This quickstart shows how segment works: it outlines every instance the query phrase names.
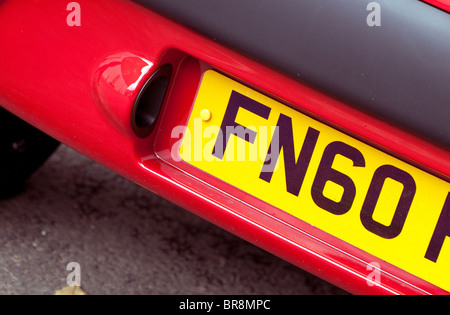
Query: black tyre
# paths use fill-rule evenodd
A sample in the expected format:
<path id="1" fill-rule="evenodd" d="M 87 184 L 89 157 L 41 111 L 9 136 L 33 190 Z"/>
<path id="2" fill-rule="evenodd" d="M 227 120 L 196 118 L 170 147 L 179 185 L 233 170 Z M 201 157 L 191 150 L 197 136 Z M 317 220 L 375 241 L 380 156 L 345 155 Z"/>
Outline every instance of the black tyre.
<path id="1" fill-rule="evenodd" d="M 40 167 L 57 148 L 60 143 L 54 139 L 10 113 L 4 109 L 0 107 L 0 198 L 2 199 L 11 197 L 23 191 L 25 181 Z"/>

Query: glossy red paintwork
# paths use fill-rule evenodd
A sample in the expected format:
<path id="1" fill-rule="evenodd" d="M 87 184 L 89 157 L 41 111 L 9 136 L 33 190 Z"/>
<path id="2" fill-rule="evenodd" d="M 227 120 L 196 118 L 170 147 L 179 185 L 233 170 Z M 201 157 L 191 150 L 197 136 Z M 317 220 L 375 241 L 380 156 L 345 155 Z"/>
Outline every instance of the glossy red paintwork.
<path id="1" fill-rule="evenodd" d="M 448 12 L 450 12 L 450 0 L 423 0 L 426 2 L 431 4 Z"/>
<path id="2" fill-rule="evenodd" d="M 69 27 L 66 22 L 66 2 L 58 0 L 30 1 L 10 0 L 0 6 L 0 104 L 62 142 L 167 199 L 275 254 L 353 293 L 394 294 L 446 293 L 436 287 L 381 261 L 382 273 L 382 284 L 370 287 L 367 283 L 367 264 L 377 259 L 291 216 L 213 178 L 206 178 L 197 170 L 171 160 L 170 150 L 175 140 L 170 137 L 173 127 L 186 123 L 203 71 L 213 68 L 227 75 L 377 147 L 445 179 L 450 178 L 450 153 L 388 124 L 366 115 L 198 35 L 135 4 L 124 0 L 79 0 L 82 10 L 81 27 Z M 139 91 L 154 71 L 166 63 L 172 64 L 174 72 L 167 99 L 156 130 L 147 139 L 140 139 L 132 133 L 130 116 Z"/>

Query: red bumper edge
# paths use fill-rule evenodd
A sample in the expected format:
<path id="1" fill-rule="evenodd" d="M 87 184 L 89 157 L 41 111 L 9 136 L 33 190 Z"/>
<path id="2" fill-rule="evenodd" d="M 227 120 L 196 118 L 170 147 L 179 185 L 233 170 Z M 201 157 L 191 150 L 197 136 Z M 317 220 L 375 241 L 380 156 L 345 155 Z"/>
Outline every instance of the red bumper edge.
<path id="1" fill-rule="evenodd" d="M 378 259 L 311 226 L 257 200 L 247 200 L 244 193 L 236 191 L 234 196 L 225 193 L 220 186 L 198 180 L 195 169 L 189 173 L 170 162 L 171 132 L 175 126 L 186 124 L 203 72 L 209 69 L 214 69 L 255 89 L 293 106 L 305 113 L 445 180 L 450 179 L 450 153 L 383 122 L 370 117 L 196 34 L 131 2 L 120 0 L 79 1 L 81 12 L 80 25 L 70 26 L 67 3 L 55 0 L 41 1 L 12 1 L 0 3 L 0 104 L 7 109 L 65 144 L 157 194 L 276 255 L 352 293 L 365 294 L 442 294 L 447 292 Z M 159 68 L 170 63 L 173 69 L 172 79 L 158 124 L 150 137 L 142 139 L 135 136 L 130 123 L 130 117 L 136 97 L 148 78 Z M 381 266 L 381 282 L 374 285 L 367 282 L 370 271 L 366 267 L 377 260 Z"/>
<path id="2" fill-rule="evenodd" d="M 448 0 L 424 0 L 424 2 L 426 2 L 441 9 L 445 11 L 450 12 L 450 1 Z"/>

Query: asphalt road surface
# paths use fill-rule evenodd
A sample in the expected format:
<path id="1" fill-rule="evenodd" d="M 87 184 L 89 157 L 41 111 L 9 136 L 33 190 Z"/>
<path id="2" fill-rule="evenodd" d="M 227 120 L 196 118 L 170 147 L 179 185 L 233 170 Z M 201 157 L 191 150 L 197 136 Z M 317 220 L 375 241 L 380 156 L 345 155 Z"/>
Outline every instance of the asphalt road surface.
<path id="1" fill-rule="evenodd" d="M 26 192 L 12 199 L 0 201 L 0 240 L 2 248 L 0 256 L 0 294 L 37 294 L 50 295 L 66 285 L 67 277 L 71 272 L 65 269 L 70 262 L 79 263 L 82 287 L 88 295 L 147 294 L 248 294 L 252 295 L 279 294 L 345 294 L 345 292 L 260 249 L 153 194 L 66 147 L 62 146 L 28 182 Z"/>

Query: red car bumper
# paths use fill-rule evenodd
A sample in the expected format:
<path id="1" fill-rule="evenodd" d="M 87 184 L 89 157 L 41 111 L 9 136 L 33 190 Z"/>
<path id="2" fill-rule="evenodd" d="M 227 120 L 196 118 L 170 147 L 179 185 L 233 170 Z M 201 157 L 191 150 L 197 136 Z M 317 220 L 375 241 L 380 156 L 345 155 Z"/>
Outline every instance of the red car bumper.
<path id="1" fill-rule="evenodd" d="M 269 251 L 276 255 L 353 293 L 388 294 L 439 294 L 447 291 L 410 274 L 281 211 L 249 196 L 243 192 L 223 187 L 220 181 L 203 182 L 199 169 L 188 173 L 170 162 L 170 151 L 175 140 L 171 138 L 171 132 L 177 125 L 186 125 L 203 74 L 206 69 L 217 69 L 233 79 L 297 107 L 302 111 L 371 144 L 377 148 L 447 181 L 450 177 L 450 152 L 309 88 L 275 71 L 232 51 L 132 2 L 121 0 L 78 1 L 82 10 L 80 27 L 70 27 L 67 23 L 67 3 L 54 0 L 34 1 L 4 1 L 0 9 L 0 105 L 60 141 L 163 197 Z M 163 108 L 155 129 L 147 138 L 137 137 L 131 121 L 135 102 L 143 86 L 156 70 L 167 64 L 172 66 L 172 78 Z M 381 282 L 371 286 L 366 282 L 371 271 L 366 268 L 373 261 L 381 265 Z M 429 1 L 446 9 L 450 8 L 447 1 Z"/>

